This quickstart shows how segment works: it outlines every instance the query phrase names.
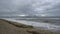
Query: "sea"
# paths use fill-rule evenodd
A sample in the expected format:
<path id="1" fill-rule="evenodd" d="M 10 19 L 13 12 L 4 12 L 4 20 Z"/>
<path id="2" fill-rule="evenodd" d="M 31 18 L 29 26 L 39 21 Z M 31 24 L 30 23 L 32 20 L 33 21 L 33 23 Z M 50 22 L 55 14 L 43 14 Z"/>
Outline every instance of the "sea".
<path id="1" fill-rule="evenodd" d="M 60 31 L 60 18 L 1 18 L 4 19 L 11 21 L 14 21 L 18 23 L 27 24 L 25 25 L 30 25 L 38 29 L 42 29 L 41 28 L 46 30 L 55 31 Z"/>

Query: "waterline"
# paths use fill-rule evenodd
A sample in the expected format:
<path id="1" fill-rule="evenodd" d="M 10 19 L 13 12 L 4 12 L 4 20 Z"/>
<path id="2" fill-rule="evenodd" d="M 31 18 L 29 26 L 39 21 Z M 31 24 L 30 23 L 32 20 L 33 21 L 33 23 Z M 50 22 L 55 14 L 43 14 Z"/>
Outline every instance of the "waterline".
<path id="1" fill-rule="evenodd" d="M 58 25 L 56 25 L 48 23 L 37 22 L 31 21 L 20 20 L 10 19 L 4 19 L 6 20 L 15 22 L 20 23 L 27 25 L 31 25 L 36 28 L 41 28 L 54 31 L 60 31 L 60 26 Z"/>

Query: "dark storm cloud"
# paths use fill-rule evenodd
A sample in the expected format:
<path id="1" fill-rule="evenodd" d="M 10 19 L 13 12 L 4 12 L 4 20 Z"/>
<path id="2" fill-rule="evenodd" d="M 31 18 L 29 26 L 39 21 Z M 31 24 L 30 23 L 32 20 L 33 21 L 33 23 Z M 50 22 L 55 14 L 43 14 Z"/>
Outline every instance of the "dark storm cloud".
<path id="1" fill-rule="evenodd" d="M 4 16 L 7 15 L 11 16 L 15 15 L 13 16 L 24 15 L 24 14 L 27 15 L 31 15 L 44 16 L 59 16 L 60 12 L 60 7 L 59 3 L 60 5 L 60 0 L 0 0 L 0 16 Z"/>

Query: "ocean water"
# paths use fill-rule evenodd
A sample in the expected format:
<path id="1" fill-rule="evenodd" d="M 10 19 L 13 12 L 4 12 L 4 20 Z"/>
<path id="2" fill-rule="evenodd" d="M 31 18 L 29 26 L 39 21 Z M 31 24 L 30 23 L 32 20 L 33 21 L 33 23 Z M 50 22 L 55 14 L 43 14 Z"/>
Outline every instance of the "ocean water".
<path id="1" fill-rule="evenodd" d="M 60 25 L 60 18 L 19 18 L 15 20 L 23 20 L 30 21 L 39 22 L 48 23 L 56 25 Z"/>
<path id="2" fill-rule="evenodd" d="M 30 21 L 39 22 L 42 23 L 40 22 L 47 23 L 48 23 L 56 25 L 60 25 L 60 18 L 2 18 L 5 19 L 10 19 L 21 20 Z"/>
<path id="3" fill-rule="evenodd" d="M 33 18 L 29 19 L 31 18 L 23 19 L 18 19 L 20 18 L 16 19 L 17 18 L 13 19 L 10 19 L 12 18 L 6 19 L 5 17 L 5 20 L 13 21 L 19 23 L 25 24 L 26 25 L 30 25 L 34 27 L 39 29 L 40 28 L 47 30 L 56 31 L 60 31 L 60 20 L 58 19 L 31 19 Z"/>

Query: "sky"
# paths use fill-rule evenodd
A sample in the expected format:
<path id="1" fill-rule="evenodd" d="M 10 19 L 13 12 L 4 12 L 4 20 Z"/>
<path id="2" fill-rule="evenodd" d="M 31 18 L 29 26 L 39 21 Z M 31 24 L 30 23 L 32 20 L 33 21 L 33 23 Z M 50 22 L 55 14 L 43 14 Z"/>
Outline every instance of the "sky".
<path id="1" fill-rule="evenodd" d="M 21 16 L 30 15 L 43 16 L 60 16 L 60 0 L 0 0 L 0 16 Z"/>

